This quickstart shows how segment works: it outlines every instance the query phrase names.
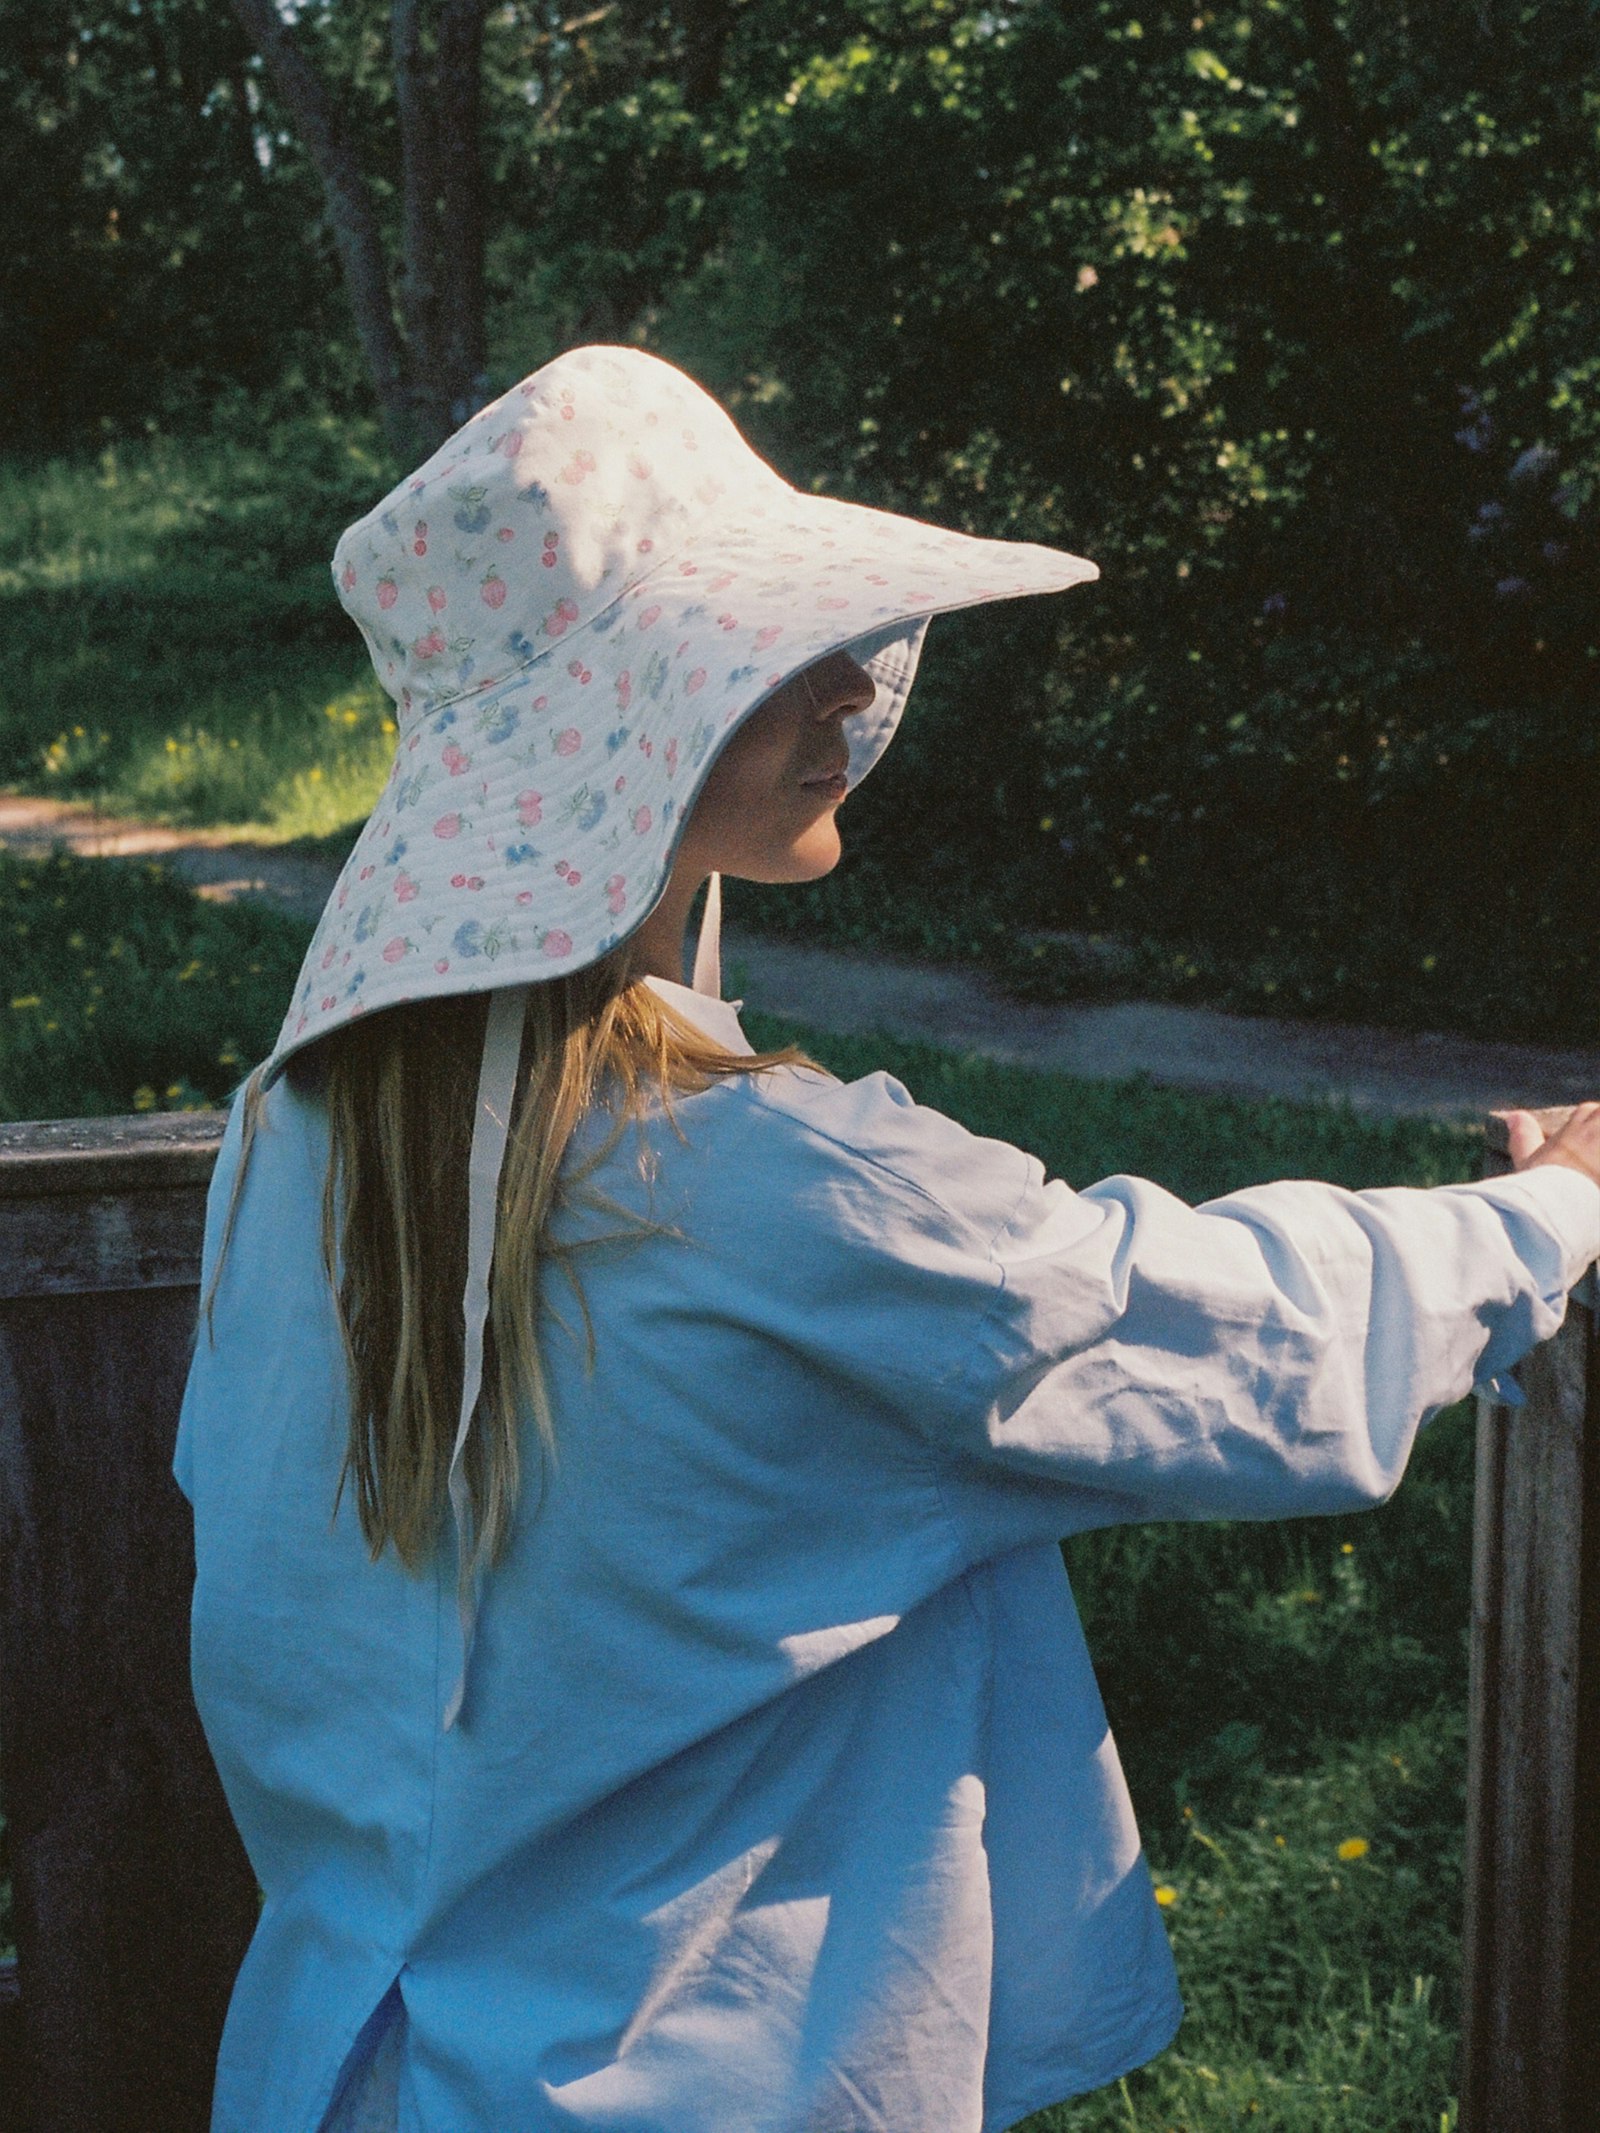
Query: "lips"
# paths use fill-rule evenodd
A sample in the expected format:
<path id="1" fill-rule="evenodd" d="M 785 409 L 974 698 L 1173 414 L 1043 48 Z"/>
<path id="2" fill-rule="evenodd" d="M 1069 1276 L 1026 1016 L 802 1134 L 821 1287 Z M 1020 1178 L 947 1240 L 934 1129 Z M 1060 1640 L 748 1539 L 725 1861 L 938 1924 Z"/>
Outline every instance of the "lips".
<path id="1" fill-rule="evenodd" d="M 847 780 L 849 761 L 848 756 L 834 767 L 809 775 L 801 781 L 804 786 L 830 785 Z"/>

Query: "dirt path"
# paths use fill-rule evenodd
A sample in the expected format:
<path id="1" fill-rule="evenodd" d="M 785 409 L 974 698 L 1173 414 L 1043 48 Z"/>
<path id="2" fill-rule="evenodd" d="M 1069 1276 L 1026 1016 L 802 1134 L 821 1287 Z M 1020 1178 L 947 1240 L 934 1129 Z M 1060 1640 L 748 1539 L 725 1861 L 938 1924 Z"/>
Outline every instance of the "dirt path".
<path id="1" fill-rule="evenodd" d="M 881 1031 L 960 1051 L 1096 1079 L 1143 1074 L 1164 1085 L 1256 1096 L 1343 1098 L 1365 1112 L 1470 1119 L 1496 1107 L 1552 1105 L 1600 1096 L 1600 1052 L 1484 1042 L 1442 1034 L 1408 1034 L 1367 1027 L 1247 1016 L 1150 1002 L 1034 1004 L 1011 999 L 971 970 L 852 953 L 729 930 L 724 941 L 725 991 L 751 1005 L 842 1034 Z M 59 843 L 84 856 L 158 856 L 211 899 L 259 896 L 308 919 L 319 913 L 337 871 L 329 862 L 289 849 L 121 821 L 69 803 L 0 794 L 0 847 L 40 854 Z"/>

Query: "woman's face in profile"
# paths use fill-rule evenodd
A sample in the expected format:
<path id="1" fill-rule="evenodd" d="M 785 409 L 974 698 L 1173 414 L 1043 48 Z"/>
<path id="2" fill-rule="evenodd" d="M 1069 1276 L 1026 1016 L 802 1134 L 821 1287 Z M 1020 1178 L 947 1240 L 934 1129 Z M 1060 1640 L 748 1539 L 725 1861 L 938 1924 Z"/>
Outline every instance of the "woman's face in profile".
<path id="1" fill-rule="evenodd" d="M 714 764 L 685 833 L 685 852 L 696 871 L 716 871 L 739 878 L 772 883 L 815 880 L 836 865 L 841 848 L 834 814 L 845 795 L 845 771 L 849 752 L 843 721 L 871 706 L 876 691 L 872 678 L 846 651 L 828 655 L 778 689 L 732 736 Z"/>

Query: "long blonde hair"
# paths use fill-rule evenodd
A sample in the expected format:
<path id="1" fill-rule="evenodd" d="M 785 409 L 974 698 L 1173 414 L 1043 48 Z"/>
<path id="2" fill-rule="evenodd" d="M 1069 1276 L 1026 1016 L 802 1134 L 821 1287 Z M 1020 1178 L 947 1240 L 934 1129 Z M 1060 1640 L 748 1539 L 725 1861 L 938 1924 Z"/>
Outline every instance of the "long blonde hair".
<path id="1" fill-rule="evenodd" d="M 349 1371 L 349 1435 L 333 1510 L 349 1478 L 372 1560 L 391 1542 L 406 1569 L 419 1572 L 431 1559 L 441 1529 L 462 1384 L 468 1157 L 486 1012 L 483 995 L 458 995 L 372 1013 L 315 1042 L 291 1062 L 287 1073 L 301 1091 L 319 1093 L 329 1119 L 330 1157 L 322 1198 L 322 1247 Z M 562 1270 L 579 1302 L 592 1361 L 593 1333 L 575 1263 L 578 1252 L 661 1227 L 594 1194 L 587 1181 L 659 1097 L 674 1128 L 673 1099 L 734 1075 L 814 1063 L 793 1046 L 745 1056 L 728 1052 L 629 971 L 625 949 L 586 968 L 530 987 L 517 1092 L 499 1190 L 483 1393 L 463 1463 L 472 1506 L 473 1566 L 498 1562 L 508 1544 L 522 1483 L 521 1417 L 531 1410 L 542 1461 L 553 1456 L 557 1440 L 538 1328 L 552 1267 Z M 206 1306 L 208 1323 L 264 1098 L 255 1077 L 246 1089 L 242 1149 Z M 558 1244 L 549 1229 L 557 1209 L 581 1205 L 611 1214 L 616 1227 Z M 610 1130 L 582 1163 L 566 1162 L 573 1133 L 595 1103 L 606 1106 Z"/>

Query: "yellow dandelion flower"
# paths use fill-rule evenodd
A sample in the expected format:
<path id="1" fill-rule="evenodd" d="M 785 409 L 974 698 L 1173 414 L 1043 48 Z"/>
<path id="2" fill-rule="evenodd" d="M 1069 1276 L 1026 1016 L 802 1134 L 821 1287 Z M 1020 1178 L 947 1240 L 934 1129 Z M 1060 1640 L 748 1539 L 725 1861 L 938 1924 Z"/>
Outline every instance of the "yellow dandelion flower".
<path id="1" fill-rule="evenodd" d="M 1179 1893 L 1176 1888 L 1169 1884 L 1162 1883 L 1156 1886 L 1154 1892 L 1156 1902 L 1163 1908 L 1172 1907 L 1179 1899 Z"/>
<path id="2" fill-rule="evenodd" d="M 1366 1856 L 1370 1849 L 1369 1841 L 1363 1837 L 1355 1836 L 1344 1840 L 1337 1846 L 1337 1856 L 1344 1861 L 1358 1860 Z"/>
<path id="3" fill-rule="evenodd" d="M 142 1085 L 134 1091 L 133 1102 L 135 1111 L 144 1112 L 155 1109 L 158 1101 L 155 1090 L 148 1085 Z"/>
<path id="4" fill-rule="evenodd" d="M 42 996 L 35 994 L 26 994 L 12 997 L 10 1003 L 11 1008 L 18 1011 L 36 1008 L 42 1004 Z"/>
<path id="5" fill-rule="evenodd" d="M 1341 1544 L 1341 1553 L 1348 1556 L 1354 1552 L 1354 1547 L 1352 1543 L 1346 1542 Z"/>

